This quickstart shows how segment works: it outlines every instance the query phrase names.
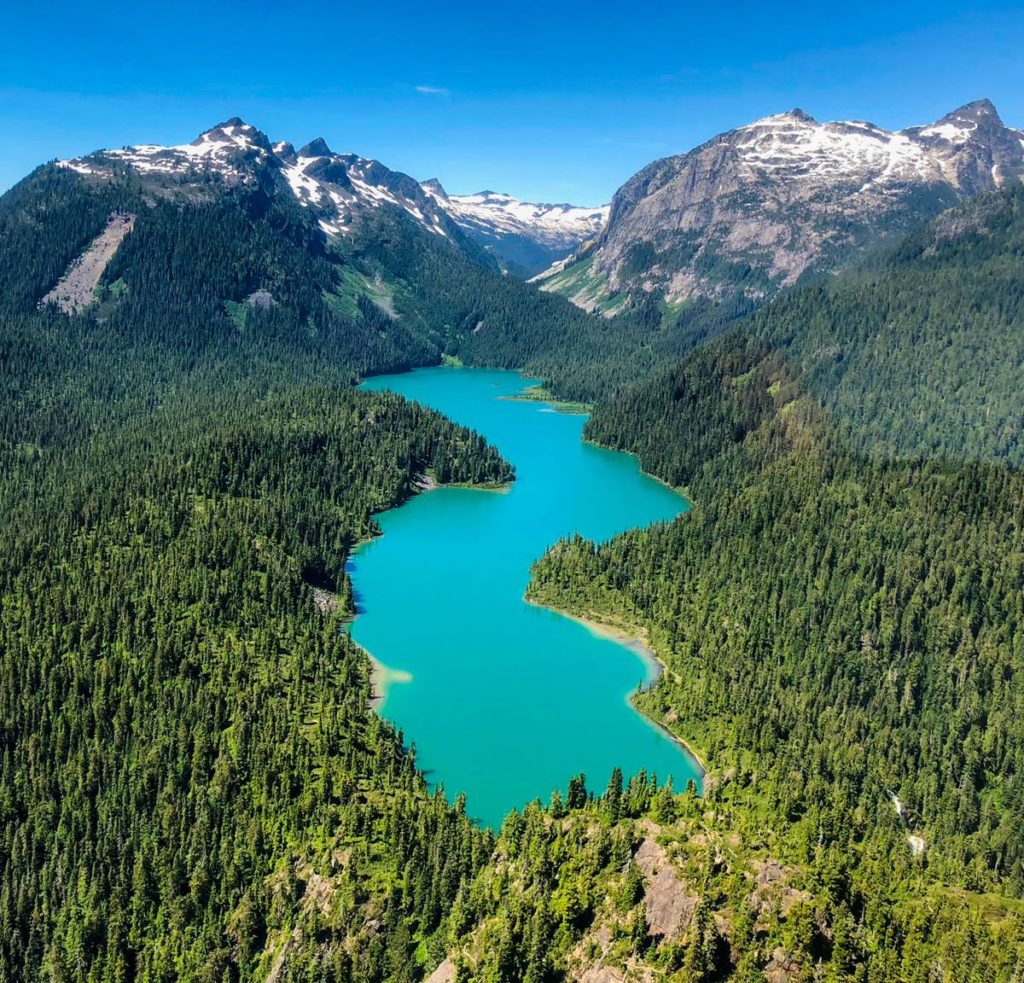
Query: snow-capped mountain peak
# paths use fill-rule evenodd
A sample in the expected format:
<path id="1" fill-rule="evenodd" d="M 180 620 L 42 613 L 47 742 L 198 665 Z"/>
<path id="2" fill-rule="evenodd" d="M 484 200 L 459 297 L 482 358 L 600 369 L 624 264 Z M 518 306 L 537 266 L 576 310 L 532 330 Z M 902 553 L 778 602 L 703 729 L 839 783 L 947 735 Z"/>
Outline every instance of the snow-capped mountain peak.
<path id="1" fill-rule="evenodd" d="M 441 199 L 447 200 L 448 196 L 438 178 L 432 178 L 420 183 L 423 189 L 432 195 Z"/>
<path id="2" fill-rule="evenodd" d="M 229 175 L 236 174 L 242 161 L 265 161 L 274 155 L 266 135 L 236 116 L 205 131 L 190 143 L 177 145 L 139 145 L 101 151 L 83 158 L 58 162 L 62 165 L 84 175 L 102 175 L 117 163 L 126 166 L 143 175 L 166 176 L 181 174 L 196 170 L 207 170 Z"/>
<path id="3" fill-rule="evenodd" d="M 747 302 L 763 300 L 811 270 L 837 269 L 852 256 L 887 237 L 899 235 L 965 199 L 1024 177 L 1024 133 L 1005 126 L 991 102 L 984 99 L 968 103 L 929 124 L 893 132 L 861 120 L 821 122 L 799 108 L 769 116 L 719 135 L 690 152 L 656 161 L 636 174 L 614 196 L 608 222 L 595 247 L 585 253 L 589 264 L 583 274 L 569 266 L 544 278 L 545 289 L 561 290 L 588 309 L 619 310 L 626 294 L 649 291 L 676 303 L 698 296 L 717 298 L 740 294 Z"/>
<path id="4" fill-rule="evenodd" d="M 57 163 L 93 180 L 104 180 L 125 168 L 135 172 L 157 194 L 168 196 L 184 193 L 201 196 L 213 193 L 203 178 L 214 173 L 229 186 L 259 186 L 266 191 L 289 191 L 301 207 L 312 210 L 323 233 L 332 237 L 351 231 L 361 218 L 388 204 L 403 209 L 431 233 L 450 238 L 455 229 L 443 212 L 413 179 L 355 154 L 336 154 L 320 136 L 296 151 L 291 143 L 281 141 L 272 145 L 265 134 L 236 116 L 200 134 L 193 142 L 177 145 L 141 145 L 101 151 L 82 157 Z"/>
<path id="5" fill-rule="evenodd" d="M 422 183 L 423 189 L 466 234 L 480 242 L 484 247 L 531 275 L 573 252 L 584 242 L 593 238 L 599 233 L 608 217 L 609 206 L 583 207 L 563 203 L 547 204 L 524 202 L 507 194 L 487 190 L 468 195 L 449 195 L 436 178 Z"/>

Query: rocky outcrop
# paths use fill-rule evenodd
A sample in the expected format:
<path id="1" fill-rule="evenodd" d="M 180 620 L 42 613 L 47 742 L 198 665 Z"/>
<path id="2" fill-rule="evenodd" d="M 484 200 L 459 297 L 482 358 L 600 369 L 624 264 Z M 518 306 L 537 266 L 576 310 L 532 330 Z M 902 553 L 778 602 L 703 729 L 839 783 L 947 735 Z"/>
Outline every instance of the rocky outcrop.
<path id="1" fill-rule="evenodd" d="M 764 971 L 764 977 L 768 983 L 794 983 L 802 978 L 802 972 L 800 964 L 783 949 L 777 948 L 773 953 Z"/>
<path id="2" fill-rule="evenodd" d="M 664 849 L 656 840 L 652 833 L 644 838 L 633 859 L 644 876 L 644 895 L 643 899 L 650 934 L 658 939 L 669 940 L 679 938 L 689 926 L 699 899 L 697 895 L 686 888 Z"/>
<path id="3" fill-rule="evenodd" d="M 54 303 L 64 314 L 73 315 L 90 305 L 95 298 L 95 292 L 103 273 L 124 239 L 133 229 L 135 218 L 134 214 L 116 213 L 111 215 L 105 227 L 80 257 L 75 260 L 61 279 L 42 299 L 41 304 Z"/>
<path id="4" fill-rule="evenodd" d="M 810 894 L 791 885 L 791 872 L 771 858 L 763 861 L 757 860 L 753 862 L 749 875 L 753 882 L 753 888 L 748 898 L 750 906 L 757 916 L 759 926 L 765 925 L 773 913 L 785 918 L 796 905 L 811 900 Z"/>
<path id="5" fill-rule="evenodd" d="M 450 983 L 455 979 L 457 972 L 457 968 L 455 963 L 450 957 L 444 959 L 433 971 L 427 978 L 426 983 Z"/>

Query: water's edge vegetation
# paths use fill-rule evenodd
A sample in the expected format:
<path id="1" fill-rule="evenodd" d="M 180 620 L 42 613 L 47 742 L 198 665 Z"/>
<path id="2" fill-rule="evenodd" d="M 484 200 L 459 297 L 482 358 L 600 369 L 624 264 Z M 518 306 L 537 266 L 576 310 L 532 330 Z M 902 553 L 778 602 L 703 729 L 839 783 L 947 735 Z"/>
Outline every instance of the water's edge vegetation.
<path id="1" fill-rule="evenodd" d="M 645 719 L 680 747 L 685 754 L 692 759 L 698 770 L 695 788 L 698 792 L 709 771 L 701 754 L 685 739 L 671 730 L 666 721 L 640 702 L 639 697 L 655 688 L 668 668 L 651 641 L 647 630 L 636 624 L 626 625 L 616 620 L 607 612 L 587 611 L 583 613 L 563 608 L 532 598 L 529 589 L 524 597 L 526 602 L 556 613 L 582 625 L 599 636 L 613 639 L 624 647 L 634 652 L 647 662 L 651 669 L 650 678 L 628 697 L 631 706 Z"/>

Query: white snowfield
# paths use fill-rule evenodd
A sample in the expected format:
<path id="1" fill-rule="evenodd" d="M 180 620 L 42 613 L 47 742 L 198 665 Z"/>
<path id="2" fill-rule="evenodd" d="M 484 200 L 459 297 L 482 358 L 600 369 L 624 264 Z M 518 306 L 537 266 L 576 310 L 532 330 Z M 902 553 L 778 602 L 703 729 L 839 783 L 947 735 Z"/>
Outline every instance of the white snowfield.
<path id="1" fill-rule="evenodd" d="M 796 171 L 793 176 L 799 179 L 827 178 L 865 172 L 877 177 L 929 180 L 941 177 L 941 166 L 926 148 L 903 133 L 886 131 L 869 123 L 855 122 L 834 122 L 822 123 L 790 113 L 770 117 L 741 128 L 736 135 L 734 144 L 745 163 L 755 168 L 771 172 Z"/>
<path id="2" fill-rule="evenodd" d="M 101 151 L 87 157 L 62 161 L 57 164 L 84 174 L 98 174 L 104 171 L 104 162 L 120 162 L 143 174 L 160 174 L 167 175 L 186 172 L 197 167 L 228 173 L 235 169 L 234 161 L 240 154 L 251 153 L 265 160 L 272 152 L 260 143 L 260 133 L 250 125 L 239 122 L 226 124 L 201 134 L 193 143 L 178 145 L 141 145 Z"/>
<path id="3" fill-rule="evenodd" d="M 953 114 L 938 123 L 891 132 L 871 123 L 860 121 L 820 123 L 798 110 L 760 119 L 729 134 L 730 140 L 747 166 L 774 179 L 816 184 L 838 178 L 864 176 L 864 188 L 892 183 L 948 182 L 955 186 L 960 182 L 955 159 L 958 152 L 970 143 L 978 130 L 978 119 Z M 1011 130 L 1023 143 L 1024 134 Z"/>
<path id="4" fill-rule="evenodd" d="M 522 235 L 552 247 L 571 246 L 596 235 L 607 221 L 610 205 L 586 207 L 563 204 L 543 204 L 523 202 L 509 195 L 488 191 L 467 195 L 449 195 L 435 182 L 426 182 L 423 187 L 461 228 L 485 234 Z"/>

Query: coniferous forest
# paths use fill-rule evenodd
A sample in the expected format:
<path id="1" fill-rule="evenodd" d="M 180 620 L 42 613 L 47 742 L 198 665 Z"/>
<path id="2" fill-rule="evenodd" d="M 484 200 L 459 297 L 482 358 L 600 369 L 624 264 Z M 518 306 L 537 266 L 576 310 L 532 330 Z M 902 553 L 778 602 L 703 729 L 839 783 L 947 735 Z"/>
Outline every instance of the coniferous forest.
<path id="1" fill-rule="evenodd" d="M 45 166 L 0 200 L 0 614 L 0 979 L 60 981 L 419 980 L 442 966 L 441 980 L 578 980 L 595 966 L 645 979 L 1017 980 L 1024 965 L 1024 491 L 1018 470 L 1022 193 L 985 198 L 837 280 L 798 287 L 748 319 L 708 315 L 710 340 L 690 352 L 658 316 L 593 317 L 494 271 L 483 258 L 430 237 L 387 208 L 346 243 L 331 248 L 299 210 L 260 189 L 215 188 L 194 200 L 154 196 L 127 174 L 100 186 Z M 406 500 L 422 477 L 484 485 L 515 480 L 512 467 L 477 435 L 401 398 L 354 391 L 358 376 L 437 362 L 443 357 L 537 372 L 559 396 L 597 400 L 586 437 L 637 454 L 646 470 L 687 491 L 695 507 L 675 522 L 596 545 L 576 538 L 555 544 L 533 569 L 533 599 L 643 634 L 666 665 L 660 681 L 636 702 L 697 752 L 709 770 L 700 793 L 618 773 L 601 789 L 581 777 L 488 832 L 472 824 L 461 801 L 429 790 L 404 739 L 370 710 L 370 664 L 343 632 L 354 605 L 344 559 L 375 528 L 374 513 Z M 96 303 L 73 317 L 37 303 L 115 210 L 137 213 L 136 225 L 104 272 Z"/>
<path id="2" fill-rule="evenodd" d="M 668 666 L 664 678 L 639 704 L 709 758 L 714 792 L 779 832 L 804 863 L 840 855 L 849 914 L 891 938 L 881 951 L 861 953 L 872 978 L 925 978 L 939 965 L 954 978 L 1000 978 L 995 941 L 1008 926 L 1015 942 L 1002 973 L 1021 966 L 1020 899 L 1024 884 L 1021 602 L 1024 486 L 1013 466 L 1019 417 L 1010 370 L 1021 356 L 1019 243 L 1022 197 L 1018 189 L 977 203 L 956 219 L 956 236 L 940 223 L 848 279 L 795 291 L 658 377 L 598 407 L 585 429 L 590 440 L 637 453 L 644 468 L 689 492 L 695 508 L 674 523 L 597 546 L 578 538 L 555 545 L 535 567 L 531 595 L 546 604 L 647 633 Z M 962 946 L 959 958 L 921 958 L 944 947 Z M 920 964 L 913 972 L 888 947 L 896 945 Z M 930 377 L 932 349 L 941 349 L 943 367 Z"/>

